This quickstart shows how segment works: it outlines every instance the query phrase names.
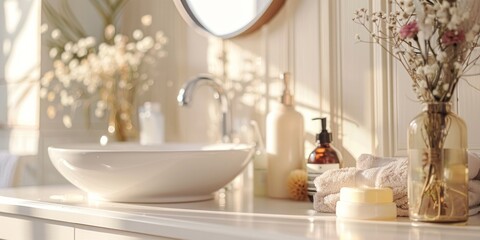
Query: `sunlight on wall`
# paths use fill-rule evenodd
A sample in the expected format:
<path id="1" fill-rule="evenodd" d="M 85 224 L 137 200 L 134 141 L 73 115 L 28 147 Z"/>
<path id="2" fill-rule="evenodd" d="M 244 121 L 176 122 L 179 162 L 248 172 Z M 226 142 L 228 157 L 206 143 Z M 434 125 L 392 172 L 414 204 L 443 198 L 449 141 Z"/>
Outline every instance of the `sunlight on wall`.
<path id="1" fill-rule="evenodd" d="M 349 77 L 353 79 L 357 79 L 356 85 L 345 86 L 343 92 L 344 93 L 341 119 L 342 143 L 345 149 L 345 153 L 349 154 L 352 158 L 351 160 L 357 159 L 361 154 L 368 153 L 372 153 L 374 148 L 372 139 L 375 139 L 375 129 L 373 129 L 373 122 L 370 108 L 372 108 L 373 101 L 372 88 L 370 76 L 373 74 L 369 71 L 364 71 L 362 72 L 344 74 L 344 77 Z M 360 94 L 364 94 L 363 98 Z"/>
<path id="2" fill-rule="evenodd" d="M 0 33 L 0 39 L 3 43 L 1 56 L 3 64 L 0 78 L 5 79 L 6 89 L 6 102 L 0 105 L 0 109 L 7 109 L 2 111 L 7 113 L 7 120 L 6 124 L 9 138 L 7 147 L 11 152 L 21 154 L 31 154 L 37 152 L 38 142 L 38 110 L 39 106 L 38 89 L 36 82 L 39 77 L 40 41 L 39 24 L 40 26 L 40 0 L 31 0 L 27 1 L 15 0 L 7 0 L 0 4 L 3 4 L 4 26 L 5 32 Z"/>
<path id="3" fill-rule="evenodd" d="M 265 62 L 258 54 L 248 50 L 237 44 L 233 41 L 210 41 L 209 48 L 213 51 L 209 51 L 208 59 L 209 63 L 209 71 L 220 76 L 224 80 L 224 85 L 230 100 L 233 120 L 232 124 L 234 132 L 236 131 L 238 141 L 254 141 L 250 121 L 255 120 L 262 129 L 266 107 L 266 98 L 267 86 L 265 83 Z M 220 53 L 220 57 L 215 57 L 219 55 Z"/>
<path id="4" fill-rule="evenodd" d="M 5 16 L 5 25 L 7 33 L 14 33 L 17 29 L 17 27 L 21 19 L 22 15 L 22 11 L 19 6 L 19 2 L 16 0 L 5 0 L 4 2 Z"/>

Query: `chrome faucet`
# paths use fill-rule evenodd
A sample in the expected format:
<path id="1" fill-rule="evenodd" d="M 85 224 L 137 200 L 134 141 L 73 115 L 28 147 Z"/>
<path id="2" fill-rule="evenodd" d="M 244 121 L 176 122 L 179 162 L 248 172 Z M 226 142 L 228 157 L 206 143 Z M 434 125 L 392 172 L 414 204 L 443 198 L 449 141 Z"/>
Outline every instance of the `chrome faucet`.
<path id="1" fill-rule="evenodd" d="M 180 106 L 187 106 L 192 100 L 193 93 L 197 86 L 201 86 L 203 85 L 210 86 L 215 92 L 214 96 L 218 101 L 222 115 L 222 142 L 231 142 L 231 115 L 229 109 L 229 102 L 225 90 L 222 86 L 221 82 L 210 75 L 200 75 L 196 77 L 187 81 L 179 91 L 177 98 L 177 100 Z"/>

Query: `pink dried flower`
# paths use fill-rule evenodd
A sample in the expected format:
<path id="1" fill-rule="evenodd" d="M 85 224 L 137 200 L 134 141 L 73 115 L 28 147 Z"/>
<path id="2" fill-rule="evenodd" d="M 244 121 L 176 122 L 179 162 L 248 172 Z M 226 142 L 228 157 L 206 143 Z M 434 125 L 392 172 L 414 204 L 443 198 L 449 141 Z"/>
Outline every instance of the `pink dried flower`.
<path id="1" fill-rule="evenodd" d="M 449 31 L 445 31 L 443 35 L 442 34 L 441 42 L 446 46 L 463 43 L 465 40 L 465 35 L 464 31 L 460 30 L 447 30 Z"/>
<path id="2" fill-rule="evenodd" d="M 401 39 L 412 38 L 416 37 L 416 36 L 419 31 L 419 29 L 416 21 L 413 21 L 401 27 L 400 31 L 399 31 Z"/>

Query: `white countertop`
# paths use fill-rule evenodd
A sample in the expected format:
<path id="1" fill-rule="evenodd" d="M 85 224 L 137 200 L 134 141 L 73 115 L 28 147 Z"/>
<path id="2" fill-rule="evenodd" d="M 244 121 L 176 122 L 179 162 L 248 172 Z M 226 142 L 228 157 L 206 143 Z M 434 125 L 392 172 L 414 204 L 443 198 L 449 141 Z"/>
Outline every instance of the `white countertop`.
<path id="1" fill-rule="evenodd" d="M 456 225 L 442 224 L 414 223 L 405 218 L 399 218 L 395 221 L 369 221 L 337 220 L 334 214 L 322 214 L 314 211 L 310 202 L 301 202 L 255 197 L 248 191 L 229 191 L 217 194 L 213 200 L 187 203 L 167 204 L 132 204 L 103 202 L 90 199 L 85 193 L 72 186 L 39 186 L 19 188 L 0 189 L 0 212 L 4 213 L 57 221 L 167 237 L 186 239 L 330 239 L 465 239 L 480 239 L 480 215 L 471 216 L 466 224 Z"/>

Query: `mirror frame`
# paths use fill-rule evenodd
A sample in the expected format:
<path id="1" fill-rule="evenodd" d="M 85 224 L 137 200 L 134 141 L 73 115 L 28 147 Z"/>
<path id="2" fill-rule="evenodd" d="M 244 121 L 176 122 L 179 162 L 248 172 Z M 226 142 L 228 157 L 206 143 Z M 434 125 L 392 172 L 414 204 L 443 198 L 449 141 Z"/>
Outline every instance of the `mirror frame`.
<path id="1" fill-rule="evenodd" d="M 271 3 L 260 13 L 252 20 L 248 24 L 241 28 L 228 34 L 221 35 L 217 35 L 211 32 L 204 26 L 201 23 L 197 18 L 188 5 L 187 0 L 174 0 L 175 5 L 177 9 L 183 18 L 189 25 L 202 32 L 225 39 L 227 39 L 246 35 L 255 31 L 272 19 L 275 15 L 281 8 L 284 4 L 286 0 L 271 0 Z"/>

